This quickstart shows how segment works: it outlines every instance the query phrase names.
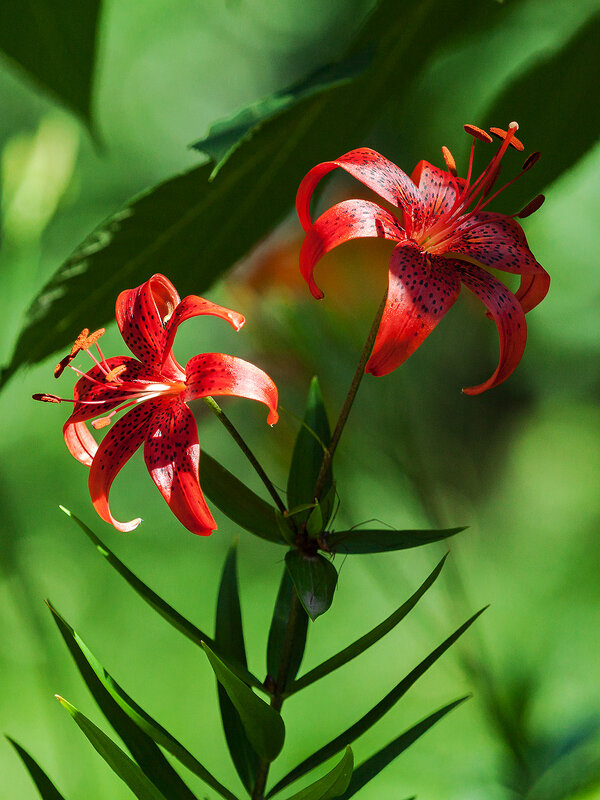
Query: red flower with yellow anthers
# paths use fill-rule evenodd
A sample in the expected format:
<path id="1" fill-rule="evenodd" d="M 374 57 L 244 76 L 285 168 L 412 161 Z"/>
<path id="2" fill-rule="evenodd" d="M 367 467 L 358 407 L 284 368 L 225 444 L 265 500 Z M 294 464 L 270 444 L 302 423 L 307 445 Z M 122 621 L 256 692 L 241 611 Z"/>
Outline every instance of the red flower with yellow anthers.
<path id="1" fill-rule="evenodd" d="M 425 339 L 457 299 L 462 283 L 481 299 L 497 326 L 500 340 L 500 361 L 493 375 L 484 383 L 462 390 L 468 394 L 478 394 L 504 381 L 513 372 L 522 357 L 526 340 L 525 314 L 542 301 L 548 291 L 550 278 L 532 255 L 522 229 L 514 217 L 524 218 L 539 208 L 544 198 L 540 194 L 516 215 L 508 216 L 486 211 L 489 202 L 537 162 L 540 153 L 534 153 L 525 160 L 521 173 L 502 188 L 493 191 L 507 147 L 523 150 L 523 145 L 515 136 L 519 126 L 513 122 L 504 130 L 491 127 L 491 132 L 502 140 L 487 168 L 474 180 L 472 174 L 475 139 L 492 142 L 490 134 L 470 124 L 464 128 L 473 138 L 467 178 L 458 178 L 455 162 L 448 148 L 442 148 L 447 170 L 421 160 L 410 177 L 385 157 L 367 147 L 353 150 L 337 159 L 318 164 L 304 177 L 297 194 L 297 210 L 306 235 L 300 254 L 300 268 L 314 298 L 324 297 L 313 278 L 314 267 L 320 258 L 335 246 L 359 237 L 378 237 L 397 242 L 390 260 L 387 300 L 366 371 L 381 377 L 404 362 Z M 320 178 L 339 166 L 401 211 L 398 217 L 372 201 L 355 199 L 341 202 L 328 209 L 313 223 L 310 216 L 310 199 Z M 515 295 L 487 271 L 486 267 L 521 275 L 520 287 Z"/>
<path id="2" fill-rule="evenodd" d="M 95 509 L 103 519 L 121 531 L 132 531 L 142 520 L 138 518 L 124 523 L 113 518 L 108 501 L 109 490 L 116 475 L 137 449 L 143 444 L 145 462 L 152 478 L 173 512 L 185 527 L 198 535 L 209 535 L 217 526 L 202 493 L 198 476 L 200 450 L 195 420 L 187 404 L 190 400 L 215 395 L 234 395 L 260 401 L 269 407 L 268 424 L 277 422 L 278 393 L 274 382 L 258 367 L 239 358 L 217 353 L 206 353 L 190 358 L 184 370 L 173 355 L 172 346 L 178 326 L 191 317 L 208 314 L 226 320 L 238 331 L 245 322 L 243 315 L 196 296 L 180 299 L 174 287 L 166 277 L 157 273 L 138 288 L 121 292 L 116 302 L 116 318 L 123 339 L 136 358 L 125 356 L 105 358 L 97 343 L 104 329 L 91 334 L 85 329 L 77 339 L 70 353 L 56 367 L 57 378 L 67 365 L 81 376 L 74 388 L 74 410 L 63 428 L 66 445 L 74 457 L 90 468 L 89 489 Z M 114 415 L 125 409 L 131 409 L 116 421 L 99 446 L 87 426 L 88 419 L 96 430 L 109 425 Z M 71 362 L 81 351 L 87 351 L 95 365 L 85 373 L 71 366 Z M 47 393 L 33 397 L 48 402 L 62 402 L 61 398 Z M 98 359 L 89 350 L 94 344 L 98 349 Z"/>

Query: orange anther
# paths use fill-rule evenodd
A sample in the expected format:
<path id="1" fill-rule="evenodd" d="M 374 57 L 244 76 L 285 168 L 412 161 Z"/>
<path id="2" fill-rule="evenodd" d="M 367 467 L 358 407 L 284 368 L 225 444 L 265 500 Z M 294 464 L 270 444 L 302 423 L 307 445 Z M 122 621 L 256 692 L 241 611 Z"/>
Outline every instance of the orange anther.
<path id="1" fill-rule="evenodd" d="M 55 395 L 51 394 L 43 393 L 39 393 L 41 394 L 36 394 L 32 395 L 32 399 L 43 402 L 56 403 L 60 403 L 62 399 Z"/>
<path id="2" fill-rule="evenodd" d="M 84 328 L 77 337 L 72 347 L 70 352 L 70 356 L 73 357 L 82 349 L 84 349 L 84 344 L 89 335 L 89 329 Z"/>
<path id="3" fill-rule="evenodd" d="M 482 141 L 489 143 L 493 141 L 492 137 L 485 131 L 476 126 L 469 124 L 465 124 L 464 129 L 468 134 Z"/>
<path id="4" fill-rule="evenodd" d="M 106 376 L 106 381 L 111 382 L 113 381 L 127 369 L 126 365 L 119 365 L 110 371 Z"/>
<path id="5" fill-rule="evenodd" d="M 545 197 L 543 194 L 539 194 L 524 207 L 521 211 L 513 216 L 520 218 L 525 218 L 529 216 L 538 210 L 545 201 Z"/>
<path id="6" fill-rule="evenodd" d="M 522 168 L 523 172 L 527 171 L 533 167 L 541 157 L 541 152 L 537 151 L 528 156 L 524 163 Z"/>
<path id="7" fill-rule="evenodd" d="M 101 328 L 88 335 L 85 341 L 81 347 L 82 350 L 86 350 L 98 341 L 101 336 L 105 333 L 105 329 Z"/>
<path id="8" fill-rule="evenodd" d="M 524 151 L 524 146 L 520 140 L 513 135 L 509 142 L 510 146 L 519 151 Z M 501 139 L 505 139 L 509 133 L 501 128 L 491 127 L 490 132 L 496 136 Z M 509 126 L 509 130 L 517 130 L 519 126 L 515 123 L 511 123 Z"/>
<path id="9" fill-rule="evenodd" d="M 110 415 L 105 417 L 90 421 L 93 428 L 97 430 L 103 428 L 107 426 L 111 423 L 111 419 Z"/>
<path id="10" fill-rule="evenodd" d="M 442 146 L 442 151 L 443 157 L 449 172 L 455 177 L 457 176 L 457 169 L 455 160 L 451 152 L 446 146 Z"/>

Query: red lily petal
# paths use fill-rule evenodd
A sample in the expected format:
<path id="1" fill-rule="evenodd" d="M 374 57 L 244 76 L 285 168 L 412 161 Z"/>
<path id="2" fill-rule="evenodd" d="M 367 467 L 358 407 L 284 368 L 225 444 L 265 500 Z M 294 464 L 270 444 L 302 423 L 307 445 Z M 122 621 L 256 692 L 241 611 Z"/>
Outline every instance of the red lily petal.
<path id="1" fill-rule="evenodd" d="M 233 356 L 216 353 L 205 353 L 193 357 L 186 365 L 186 391 L 183 400 L 187 400 L 210 396 L 231 395 L 256 400 L 265 404 L 269 409 L 267 421 L 270 426 L 278 421 L 277 407 L 278 399 L 278 392 L 275 384 L 269 376 L 254 364 Z"/>
<path id="2" fill-rule="evenodd" d="M 512 218 L 497 213 L 479 212 L 462 225 L 463 231 L 459 239 L 451 245 L 450 252 L 462 253 L 488 267 L 519 274 L 539 271 L 543 269 L 538 263 L 529 249 L 525 235 L 520 225 Z M 474 223 L 478 226 L 473 228 Z"/>
<path id="3" fill-rule="evenodd" d="M 98 449 L 98 445 L 95 439 L 89 430 L 85 422 L 73 422 L 68 420 L 63 427 L 63 433 L 66 445 L 73 456 L 79 461 L 86 466 L 91 466 L 94 457 Z"/>
<path id="4" fill-rule="evenodd" d="M 144 452 L 145 462 L 153 480 L 174 514 L 187 529 L 196 534 L 205 536 L 217 529 L 217 525 L 206 503 L 199 483 L 198 474 L 200 451 L 196 424 L 192 413 L 182 401 L 176 401 L 154 413 L 145 441 Z"/>
<path id="5" fill-rule="evenodd" d="M 365 237 L 378 237 L 398 241 L 405 239 L 406 233 L 398 221 L 392 214 L 373 202 L 355 199 L 338 203 L 323 213 L 314 223 L 307 233 L 300 252 L 300 269 L 303 276 L 308 283 L 311 293 L 318 299 L 322 298 L 323 294 L 316 284 L 313 277 L 314 267 L 321 257 L 335 247 L 349 240 Z"/>
<path id="6" fill-rule="evenodd" d="M 504 285 L 493 276 L 477 266 L 456 261 L 453 262 L 460 274 L 460 279 L 484 304 L 497 325 L 500 343 L 500 356 L 498 365 L 492 376 L 480 385 L 462 389 L 465 394 L 476 395 L 499 384 L 508 378 L 520 362 L 525 347 L 527 332 L 525 316 L 519 301 Z"/>
<path id="7" fill-rule="evenodd" d="M 118 521 L 113 517 L 109 507 L 108 498 L 111 485 L 116 475 L 144 441 L 154 414 L 161 404 L 161 400 L 149 400 L 135 407 L 118 420 L 108 432 L 100 445 L 92 463 L 89 476 L 89 489 L 93 504 L 100 517 L 120 531 L 127 532 L 136 528 L 141 523 L 141 517 L 124 523 Z"/>
<path id="8" fill-rule="evenodd" d="M 423 225 L 430 225 L 444 213 L 450 212 L 458 195 L 465 185 L 464 179 L 455 177 L 449 172 L 433 165 L 426 161 L 422 160 L 417 165 L 412 173 L 411 178 L 418 187 L 422 198 L 423 210 Z"/>
<path id="9" fill-rule="evenodd" d="M 116 317 L 119 328 L 125 342 L 134 355 L 149 366 L 160 367 L 166 338 L 164 324 L 171 316 L 180 302 L 180 298 L 173 284 L 164 275 L 156 274 L 140 286 L 120 293 L 116 302 Z"/>
<path id="10" fill-rule="evenodd" d="M 312 194 L 318 182 L 328 173 L 337 167 L 343 169 L 387 201 L 411 214 L 411 218 L 418 214 L 421 207 L 421 199 L 417 188 L 410 178 L 399 167 L 377 152 L 368 148 L 360 148 L 351 151 L 335 160 L 323 162 L 312 168 L 303 179 L 297 193 L 297 211 L 304 230 L 311 228 L 310 205 Z"/>
<path id="11" fill-rule="evenodd" d="M 371 356 L 366 366 L 366 371 L 378 376 L 386 375 L 404 362 L 433 330 L 439 321 L 457 299 L 460 291 L 460 282 L 455 270 L 443 258 L 426 255 L 415 243 L 399 244 L 394 250 L 389 264 L 389 284 L 387 300 Z"/>
<path id="12" fill-rule="evenodd" d="M 521 282 L 518 290 L 515 294 L 521 305 L 524 312 L 527 313 L 539 304 L 545 297 L 549 289 L 550 281 L 550 277 L 546 271 L 539 265 L 539 270 L 534 273 L 524 274 L 521 277 Z"/>

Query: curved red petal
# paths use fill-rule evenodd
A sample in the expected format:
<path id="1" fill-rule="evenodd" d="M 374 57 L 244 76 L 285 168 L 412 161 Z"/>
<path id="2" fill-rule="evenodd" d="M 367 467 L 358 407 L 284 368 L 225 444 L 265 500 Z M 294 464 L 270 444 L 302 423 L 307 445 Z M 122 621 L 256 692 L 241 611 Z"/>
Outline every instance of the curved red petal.
<path id="1" fill-rule="evenodd" d="M 149 400 L 135 407 L 118 420 L 108 432 L 100 445 L 91 465 L 88 485 L 93 504 L 100 517 L 120 531 L 127 532 L 136 528 L 141 523 L 141 517 L 124 523 L 116 520 L 111 513 L 108 500 L 110 488 L 116 475 L 143 442 L 147 434 L 152 417 L 161 404 L 160 400 Z"/>
<path id="2" fill-rule="evenodd" d="M 524 312 L 527 313 L 537 306 L 545 297 L 548 292 L 550 284 L 550 277 L 546 271 L 540 266 L 538 271 L 531 273 L 521 275 L 521 282 L 518 291 L 514 294 L 519 301 Z"/>
<path id="3" fill-rule="evenodd" d="M 411 242 L 396 247 L 390 260 L 389 271 L 389 284 L 387 300 L 371 356 L 365 370 L 376 376 L 386 375 L 405 361 L 433 330 L 439 321 L 457 299 L 460 291 L 460 282 L 456 271 L 442 258 L 425 254 L 419 247 Z"/>
<path id="4" fill-rule="evenodd" d="M 269 409 L 267 421 L 269 425 L 274 425 L 278 419 L 277 407 L 278 393 L 276 385 L 265 372 L 253 364 L 237 357 L 216 353 L 207 353 L 192 357 L 186 367 L 186 391 L 184 397 L 185 401 L 197 398 L 212 396 L 231 395 L 256 400 L 265 404 Z"/>
<path id="5" fill-rule="evenodd" d="M 317 183 L 328 173 L 339 166 L 381 197 L 395 206 L 401 208 L 411 216 L 420 213 L 421 201 L 418 189 L 408 175 L 381 154 L 369 148 L 358 148 L 347 153 L 335 160 L 323 162 L 312 168 L 303 179 L 298 189 L 296 202 L 298 215 L 305 231 L 311 228 L 310 201 Z"/>
<path id="6" fill-rule="evenodd" d="M 500 344 L 500 356 L 498 366 L 490 378 L 480 385 L 462 389 L 465 394 L 476 395 L 499 384 L 508 378 L 519 364 L 524 351 L 527 334 L 525 315 L 519 301 L 504 285 L 493 276 L 477 266 L 455 261 L 456 268 L 460 273 L 461 280 L 484 304 L 497 325 Z"/>
<path id="7" fill-rule="evenodd" d="M 180 298 L 173 284 L 163 274 L 156 274 L 140 286 L 120 293 L 116 302 L 116 317 L 119 328 L 125 342 L 133 354 L 143 362 L 152 367 L 160 367 L 166 339 L 165 324 L 180 303 Z"/>
<path id="8" fill-rule="evenodd" d="M 450 252 L 461 253 L 479 262 L 485 266 L 516 274 L 544 271 L 529 249 L 525 235 L 520 225 L 513 218 L 494 213 L 480 212 L 458 227 L 458 231 L 463 230 L 459 240 L 451 245 Z"/>
<path id="9" fill-rule="evenodd" d="M 412 173 L 411 178 L 418 187 L 422 198 L 423 227 L 430 225 L 445 213 L 447 213 L 452 209 L 459 194 L 465 185 L 464 179 L 455 177 L 449 172 L 433 165 L 426 161 L 422 160 L 417 165 Z"/>
<path id="10" fill-rule="evenodd" d="M 66 445 L 72 455 L 79 461 L 86 466 L 91 466 L 94 457 L 98 449 L 98 445 L 95 439 L 89 430 L 85 422 L 73 422 L 68 420 L 63 427 L 63 433 Z"/>
<path id="11" fill-rule="evenodd" d="M 406 237 L 406 233 L 398 221 L 392 214 L 373 202 L 355 199 L 342 202 L 331 207 L 319 217 L 308 231 L 301 248 L 299 261 L 301 273 L 307 282 L 314 297 L 319 299 L 324 296 L 316 284 L 313 277 L 314 267 L 321 257 L 335 247 L 349 240 L 366 237 L 378 237 L 400 242 Z"/>
<path id="12" fill-rule="evenodd" d="M 153 480 L 174 514 L 187 529 L 196 534 L 205 536 L 217 529 L 217 525 L 206 503 L 199 483 L 198 472 L 200 452 L 196 424 L 192 413 L 183 402 L 177 401 L 159 410 L 154 414 L 145 440 L 144 453 L 145 462 Z"/>

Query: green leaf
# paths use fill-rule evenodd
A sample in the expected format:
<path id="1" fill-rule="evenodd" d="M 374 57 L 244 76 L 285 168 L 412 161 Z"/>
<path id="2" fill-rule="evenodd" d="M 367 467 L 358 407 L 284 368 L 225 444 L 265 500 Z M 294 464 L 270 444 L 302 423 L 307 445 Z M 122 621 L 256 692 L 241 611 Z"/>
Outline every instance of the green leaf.
<path id="1" fill-rule="evenodd" d="M 154 743 L 161 745 L 191 771 L 227 800 L 238 799 L 225 787 L 176 739 L 131 698 L 102 666 L 75 631 L 49 603 L 50 611 L 84 681 L 105 716 L 119 734 L 144 771 L 163 792 L 167 798 L 173 797 L 185 800 L 194 797 Z"/>
<path id="2" fill-rule="evenodd" d="M 286 686 L 282 687 L 283 692 L 295 677 L 300 667 L 305 648 L 308 624 L 308 616 L 305 610 L 298 600 L 293 583 L 287 568 L 284 568 L 272 618 L 269 633 L 267 649 L 267 673 L 275 684 L 280 671 L 282 654 L 286 648 L 286 636 L 291 612 L 294 616 L 295 620 L 293 624 L 293 639 L 287 669 L 287 681 Z"/>
<path id="3" fill-rule="evenodd" d="M 98 551 L 106 560 L 126 581 L 142 599 L 172 626 L 200 647 L 204 641 L 217 649 L 213 639 L 185 618 L 144 583 L 120 561 L 108 547 L 96 536 L 91 529 L 69 510 L 62 506 L 59 506 L 64 513 L 74 521 L 93 543 Z M 261 682 L 246 669 L 242 665 L 230 664 L 230 668 L 234 669 L 243 680 L 259 689 L 264 690 Z"/>
<path id="4" fill-rule="evenodd" d="M 285 557 L 285 562 L 299 598 L 304 608 L 313 621 L 328 610 L 332 603 L 338 576 L 334 565 L 328 560 L 319 554 L 311 556 L 303 554 L 296 550 L 289 550 Z"/>
<path id="5" fill-rule="evenodd" d="M 445 539 L 465 530 L 465 526 L 448 529 L 436 530 L 398 530 L 386 529 L 376 530 L 362 529 L 333 532 L 324 537 L 327 547 L 334 552 L 346 554 L 360 554 L 388 552 L 418 547 Z"/>
<path id="6" fill-rule="evenodd" d="M 346 790 L 350 782 L 352 774 L 354 762 L 353 754 L 351 748 L 347 747 L 343 756 L 339 763 L 327 774 L 304 789 L 290 796 L 287 800 L 329 800 L 341 796 Z"/>
<path id="7" fill-rule="evenodd" d="M 425 733 L 435 724 L 447 714 L 471 696 L 467 695 L 443 707 L 430 715 L 406 731 L 364 762 L 354 771 L 346 791 L 341 796 L 340 800 L 348 800 L 377 775 L 390 763 Z"/>
<path id="8" fill-rule="evenodd" d="M 259 537 L 277 543 L 284 544 L 276 519 L 276 509 L 257 495 L 203 450 L 200 461 L 199 474 L 202 488 L 206 496 L 224 513 L 235 523 Z"/>
<path id="9" fill-rule="evenodd" d="M 315 375 L 311 381 L 304 418 L 304 423 L 299 430 L 294 447 L 287 485 L 287 495 L 288 505 L 291 509 L 304 504 L 315 504 L 314 491 L 326 448 L 329 444 L 331 436 L 330 428 L 318 379 Z M 324 489 L 324 494 L 330 489 L 333 478 L 330 469 Z M 303 514 L 299 521 L 306 521 L 308 514 Z M 326 518 L 323 523 L 328 523 Z"/>
<path id="10" fill-rule="evenodd" d="M 65 800 L 64 796 L 58 791 L 50 779 L 33 758 L 25 749 L 9 736 L 5 736 L 14 748 L 20 757 L 28 771 L 37 788 L 42 800 Z"/>
<path id="11" fill-rule="evenodd" d="M 284 723 L 279 713 L 255 694 L 252 689 L 240 680 L 207 645 L 202 644 L 218 681 L 225 689 L 234 706 L 239 714 L 249 740 L 256 751 L 261 757 L 269 761 L 273 761 L 282 749 L 285 735 Z"/>
<path id="12" fill-rule="evenodd" d="M 288 695 L 300 690 L 329 674 L 361 654 L 391 631 L 414 607 L 435 581 L 442 570 L 446 557 L 444 557 L 424 582 L 410 598 L 382 622 L 366 634 L 338 653 L 303 675 L 293 683 L 288 691 Z"/>
<path id="13" fill-rule="evenodd" d="M 130 789 L 139 800 L 165 800 L 164 796 L 145 775 L 137 764 L 118 747 L 115 743 L 76 708 L 63 698 L 57 695 L 57 699 L 72 717 L 94 748 L 112 769 Z"/>
<path id="14" fill-rule="evenodd" d="M 423 660 L 365 715 L 355 723 L 303 761 L 280 780 L 270 791 L 266 797 L 269 798 L 331 757 L 351 743 L 368 730 L 386 714 L 414 684 L 451 646 L 473 623 L 485 609 L 481 609 L 462 625 Z"/>
<path id="15" fill-rule="evenodd" d="M 113 318 L 116 295 L 126 286 L 136 286 L 169 263 L 169 275 L 182 295 L 204 293 L 216 279 L 248 252 L 289 210 L 302 177 L 315 164 L 362 144 L 387 103 L 397 104 L 430 55 L 452 31 L 464 26 L 465 12 L 462 4 L 448 4 L 441 0 L 400 5 L 396 0 L 380 0 L 366 27 L 357 36 L 346 55 L 363 51 L 372 45 L 376 48 L 371 65 L 362 76 L 304 99 L 261 125 L 259 130 L 234 151 L 211 183 L 212 164 L 206 164 L 161 184 L 133 201 L 90 235 L 39 293 L 31 306 L 12 359 L 2 376 L 5 381 L 24 363 L 36 363 L 72 341 L 74 335 L 85 326 L 97 327 Z M 444 26 L 435 24 L 440 11 L 445 11 Z"/>
<path id="16" fill-rule="evenodd" d="M 96 49 L 97 29 L 101 5 L 100 0 L 80 0 L 75 8 L 70 0 L 36 0 L 36 3 L 0 2 L 0 48 L 24 70 L 38 84 L 51 93 L 89 124 L 91 112 L 92 84 Z"/>
<path id="17" fill-rule="evenodd" d="M 220 652 L 229 660 L 234 660 L 246 668 L 247 662 L 242 623 L 237 573 L 237 542 L 233 543 L 227 555 L 223 571 L 218 595 L 215 642 Z M 227 743 L 232 760 L 240 778 L 250 795 L 254 786 L 254 780 L 259 762 L 259 757 L 249 741 L 239 714 L 221 683 L 218 683 L 218 693 L 221 716 Z"/>

